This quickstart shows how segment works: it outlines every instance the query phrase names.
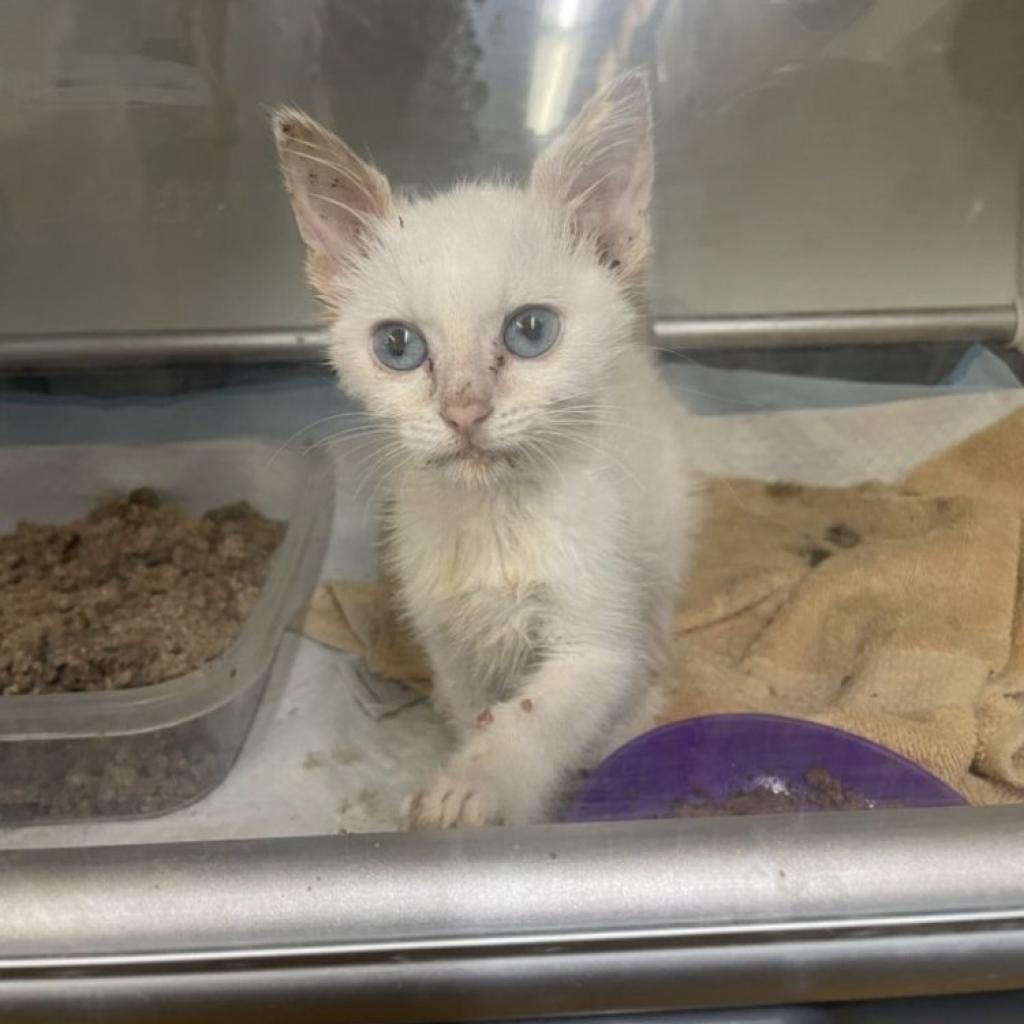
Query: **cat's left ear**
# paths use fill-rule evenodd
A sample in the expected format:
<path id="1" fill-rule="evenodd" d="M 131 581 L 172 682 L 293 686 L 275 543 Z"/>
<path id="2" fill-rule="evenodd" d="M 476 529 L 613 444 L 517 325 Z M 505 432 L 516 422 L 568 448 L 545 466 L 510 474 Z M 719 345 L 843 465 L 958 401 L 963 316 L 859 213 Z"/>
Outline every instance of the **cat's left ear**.
<path id="1" fill-rule="evenodd" d="M 334 134 L 306 115 L 296 110 L 281 108 L 273 114 L 273 125 L 282 173 L 299 230 L 307 248 L 307 271 L 310 282 L 328 306 L 336 304 L 338 288 L 346 273 L 363 255 L 379 221 L 394 216 L 392 193 L 385 176 L 361 159 Z"/>
<path id="2" fill-rule="evenodd" d="M 647 75 L 638 69 L 616 77 L 587 103 L 579 115 L 536 161 L 531 177 L 531 190 L 567 205 L 581 231 L 596 240 L 601 260 L 628 280 L 643 271 L 650 244 L 649 209 L 652 193 L 654 162 L 651 108 Z"/>

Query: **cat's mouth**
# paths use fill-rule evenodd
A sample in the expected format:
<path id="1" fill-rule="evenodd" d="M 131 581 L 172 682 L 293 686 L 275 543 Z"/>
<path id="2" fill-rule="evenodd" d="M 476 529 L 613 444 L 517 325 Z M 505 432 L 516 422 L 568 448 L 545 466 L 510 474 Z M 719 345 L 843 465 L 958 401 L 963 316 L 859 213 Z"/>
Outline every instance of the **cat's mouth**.
<path id="1" fill-rule="evenodd" d="M 514 457 L 511 451 L 498 449 L 484 448 L 471 442 L 466 442 L 453 451 L 433 458 L 429 461 L 431 465 L 442 467 L 464 467 L 468 469 L 479 469 L 483 470 L 495 467 L 500 464 L 514 465 Z"/>
<path id="2" fill-rule="evenodd" d="M 432 461 L 439 465 L 446 465 L 462 463 L 489 465 L 501 458 L 501 454 L 469 445 L 461 447 L 455 451 L 438 457 Z"/>
<path id="3" fill-rule="evenodd" d="M 456 458 L 471 462 L 486 464 L 490 464 L 504 457 L 502 453 L 488 449 L 482 448 L 476 445 L 469 443 L 460 448 L 456 454 Z"/>

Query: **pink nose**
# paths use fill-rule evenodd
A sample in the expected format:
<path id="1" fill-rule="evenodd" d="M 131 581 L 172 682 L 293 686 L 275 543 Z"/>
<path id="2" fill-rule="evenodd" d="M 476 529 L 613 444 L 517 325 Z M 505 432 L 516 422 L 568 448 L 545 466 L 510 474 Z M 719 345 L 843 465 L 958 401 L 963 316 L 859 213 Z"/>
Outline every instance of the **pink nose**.
<path id="1" fill-rule="evenodd" d="M 490 404 L 480 401 L 472 401 L 455 404 L 446 404 L 441 411 L 441 415 L 445 422 L 457 433 L 467 437 L 472 434 L 475 429 L 491 415 L 493 409 Z"/>

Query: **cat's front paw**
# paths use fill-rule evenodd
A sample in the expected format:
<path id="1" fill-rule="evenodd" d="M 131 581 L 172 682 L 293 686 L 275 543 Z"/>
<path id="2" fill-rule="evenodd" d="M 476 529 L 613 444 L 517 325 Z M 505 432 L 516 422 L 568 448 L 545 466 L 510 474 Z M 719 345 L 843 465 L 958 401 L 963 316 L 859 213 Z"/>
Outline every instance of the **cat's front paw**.
<path id="1" fill-rule="evenodd" d="M 494 793 L 478 780 L 473 780 L 450 771 L 441 771 L 430 784 L 407 799 L 403 808 L 403 820 L 407 829 L 426 829 L 472 827 L 503 824 L 504 820 L 499 802 Z"/>

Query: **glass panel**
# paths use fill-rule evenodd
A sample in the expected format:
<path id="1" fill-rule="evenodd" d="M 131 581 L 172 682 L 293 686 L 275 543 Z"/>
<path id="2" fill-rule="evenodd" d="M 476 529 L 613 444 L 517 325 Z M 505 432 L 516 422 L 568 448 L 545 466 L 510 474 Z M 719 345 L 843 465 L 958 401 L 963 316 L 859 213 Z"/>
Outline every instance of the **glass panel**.
<path id="1" fill-rule="evenodd" d="M 1024 364 L 1009 342 L 1017 326 L 1022 7 L 994 1 L 743 0 L 288 0 L 7 0 L 0 12 L 0 860 L 22 909 L 110 866 L 112 892 L 144 892 L 152 862 L 181 888 L 211 886 L 210 903 L 152 896 L 168 917 L 128 932 L 136 953 L 262 944 L 264 933 L 231 935 L 233 885 L 266 885 L 267 900 L 237 917 L 280 909 L 280 948 L 332 938 L 312 882 L 359 891 L 344 920 L 350 942 L 405 940 L 402 896 L 423 942 L 440 920 L 462 938 L 599 930 L 608 905 L 634 930 L 850 921 L 890 913 L 1008 914 L 1012 877 L 963 877 L 961 857 L 1011 861 L 1013 823 L 981 809 L 1024 803 L 1024 635 L 1020 611 Z M 110 953 L 118 915 L 83 915 L 66 896 L 52 919 L 23 910 L 10 956 Z M 654 186 L 649 197 L 647 90 L 629 68 L 645 72 L 653 110 Z M 294 842 L 194 851 L 192 841 L 287 839 Z M 528 179 L 531 185 L 443 190 L 458 179 Z M 694 891 L 677 892 L 678 851 L 693 853 Z M 414 902 L 420 871 L 442 895 Z M 497 829 L 437 838 L 437 825 Z M 799 989 L 796 959 L 774 974 Z M 491 874 L 503 896 L 481 906 Z M 600 955 L 637 952 L 617 938 Z"/>
<path id="2" fill-rule="evenodd" d="M 924 0 L 903 3 L 737 2 L 555 2 L 294 3 L 142 0 L 10 0 L 4 5 L 3 80 L 0 332 L 22 334 L 94 331 L 279 328 L 311 323 L 316 313 L 300 273 L 300 248 L 280 188 L 266 127 L 266 108 L 285 101 L 314 113 L 403 185 L 435 186 L 480 173 L 524 174 L 538 149 L 613 68 L 657 59 L 658 180 L 653 298 L 660 315 L 968 305 L 1009 302 L 1014 293 L 1019 96 L 1014 57 L 1021 16 L 1017 7 Z"/>

